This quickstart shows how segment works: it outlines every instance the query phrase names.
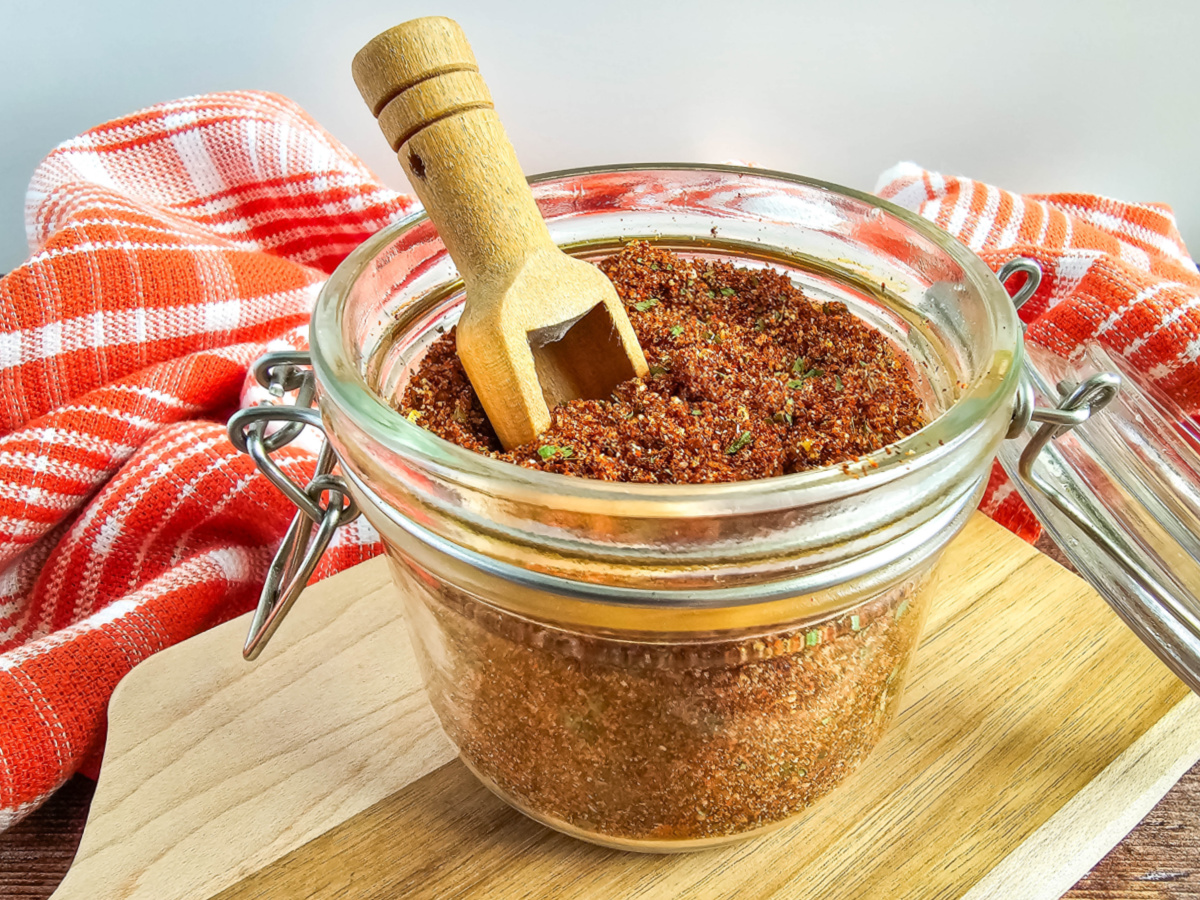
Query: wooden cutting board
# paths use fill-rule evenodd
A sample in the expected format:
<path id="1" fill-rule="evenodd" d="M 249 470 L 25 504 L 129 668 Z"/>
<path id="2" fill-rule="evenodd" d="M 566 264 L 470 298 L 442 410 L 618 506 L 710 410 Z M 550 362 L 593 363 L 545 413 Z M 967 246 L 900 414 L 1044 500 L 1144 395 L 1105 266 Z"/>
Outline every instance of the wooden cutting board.
<path id="1" fill-rule="evenodd" d="M 978 514 L 946 553 L 938 572 L 935 601 L 897 722 L 859 772 L 795 825 L 766 838 L 720 850 L 662 858 L 600 849 L 554 833 L 511 810 L 472 780 L 443 736 L 421 690 L 400 609 L 383 560 L 368 562 L 308 589 L 257 664 L 240 660 L 247 616 L 192 639 L 142 662 L 119 686 L 112 702 L 104 764 L 77 859 L 54 898 L 199 898 L 586 897 L 1057 898 L 1113 846 L 1200 756 L 1200 703 L 1141 645 L 1085 583 Z"/>

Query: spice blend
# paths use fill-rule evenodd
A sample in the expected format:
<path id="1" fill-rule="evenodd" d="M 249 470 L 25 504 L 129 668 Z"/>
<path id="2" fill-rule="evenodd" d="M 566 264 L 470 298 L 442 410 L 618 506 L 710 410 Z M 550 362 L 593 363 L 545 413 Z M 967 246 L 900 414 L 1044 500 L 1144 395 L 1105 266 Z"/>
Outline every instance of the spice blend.
<path id="1" fill-rule="evenodd" d="M 396 551 L 392 558 L 406 583 L 409 621 L 431 701 L 463 758 L 487 784 L 520 808 L 570 833 L 627 846 L 714 841 L 760 830 L 789 819 L 839 783 L 873 747 L 895 712 L 902 678 L 925 616 L 925 571 L 832 617 L 763 630 L 651 636 L 621 632 L 618 616 L 611 631 L 590 634 L 549 621 L 533 621 L 504 610 L 504 598 L 474 597 Z M 523 466 L 608 481 L 677 483 L 720 482 L 765 478 L 855 460 L 924 426 L 924 413 L 904 358 L 879 334 L 838 303 L 813 304 L 782 273 L 692 261 L 637 241 L 599 264 L 621 295 L 651 368 L 649 376 L 620 384 L 611 399 L 571 401 L 553 410 L 553 426 L 535 442 L 504 453 L 456 356 L 453 331 L 434 342 L 404 391 L 400 407 L 410 420 L 463 447 Z"/>
<path id="2" fill-rule="evenodd" d="M 895 713 L 904 670 L 919 637 L 927 606 L 923 573 L 838 617 L 751 637 L 727 635 L 644 642 L 580 634 L 517 617 L 442 584 L 430 590 L 432 578 L 409 578 L 409 616 L 427 689 L 444 729 L 473 770 L 509 801 L 547 822 L 594 839 L 641 842 L 709 840 L 767 828 L 795 815 L 841 782 L 872 749 Z"/>
<path id="3" fill-rule="evenodd" d="M 552 426 L 535 441 L 505 453 L 489 424 L 457 356 L 453 330 L 435 341 L 402 394 L 401 412 L 436 435 L 466 448 L 527 467 L 605 481 L 677 483 L 722 482 L 766 478 L 857 459 L 920 429 L 925 423 L 923 408 L 904 360 L 882 335 L 837 303 L 812 303 L 783 273 L 688 260 L 643 242 L 634 242 L 599 264 L 621 297 L 650 366 L 649 376 L 621 383 L 610 399 L 570 401 L 552 410 Z"/>

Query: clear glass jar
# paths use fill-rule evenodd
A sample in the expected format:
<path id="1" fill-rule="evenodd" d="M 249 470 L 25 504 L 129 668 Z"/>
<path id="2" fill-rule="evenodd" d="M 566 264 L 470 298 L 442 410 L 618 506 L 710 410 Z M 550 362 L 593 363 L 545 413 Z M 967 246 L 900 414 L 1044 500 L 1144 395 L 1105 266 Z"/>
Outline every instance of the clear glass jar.
<path id="1" fill-rule="evenodd" d="M 463 296 L 457 272 L 427 219 L 418 216 L 384 230 L 352 253 L 328 282 L 314 311 L 312 346 L 322 419 L 356 501 L 385 540 L 433 707 L 466 764 L 504 800 L 552 827 L 603 845 L 650 851 L 696 849 L 763 832 L 789 820 L 840 782 L 874 746 L 893 714 L 929 602 L 930 570 L 978 504 L 997 447 L 1009 429 L 1023 350 L 1017 315 L 999 281 L 975 255 L 927 222 L 869 195 L 777 173 L 722 167 L 652 166 L 581 170 L 534 179 L 534 193 L 556 242 L 575 255 L 595 260 L 637 237 L 688 256 L 784 270 L 811 298 L 841 301 L 888 336 L 907 358 L 933 424 L 859 462 L 761 481 L 707 485 L 638 485 L 595 482 L 525 469 L 471 453 L 408 423 L 391 405 L 428 345 L 459 316 Z"/>

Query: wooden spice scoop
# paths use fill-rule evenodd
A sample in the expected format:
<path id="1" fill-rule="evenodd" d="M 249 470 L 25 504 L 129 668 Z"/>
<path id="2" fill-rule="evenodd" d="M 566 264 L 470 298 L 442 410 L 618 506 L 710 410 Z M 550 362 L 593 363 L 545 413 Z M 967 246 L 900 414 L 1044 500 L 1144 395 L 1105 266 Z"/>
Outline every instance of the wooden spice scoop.
<path id="1" fill-rule="evenodd" d="M 464 279 L 467 301 L 457 329 L 457 352 L 488 417 L 505 448 L 510 449 L 533 440 L 551 424 L 551 407 L 573 398 L 607 398 L 618 383 L 647 373 L 646 361 L 615 288 L 597 268 L 560 252 L 549 235 L 461 28 L 449 18 L 429 17 L 406 22 L 377 36 L 356 54 L 352 67 L 355 81 Z"/>

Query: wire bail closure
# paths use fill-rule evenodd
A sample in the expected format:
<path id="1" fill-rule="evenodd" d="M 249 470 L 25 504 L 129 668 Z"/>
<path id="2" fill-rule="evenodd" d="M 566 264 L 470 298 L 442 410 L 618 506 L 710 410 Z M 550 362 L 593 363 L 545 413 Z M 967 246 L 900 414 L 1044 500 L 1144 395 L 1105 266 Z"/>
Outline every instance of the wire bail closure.
<path id="1" fill-rule="evenodd" d="M 1082 424 L 1101 411 L 1117 396 L 1121 385 L 1121 376 L 1113 371 L 1094 374 L 1079 385 L 1064 383 L 1058 385 L 1061 397 L 1057 407 L 1036 407 L 1032 385 L 1026 379 L 1018 388 L 1011 425 L 1005 438 L 1014 439 L 1024 434 L 1032 422 L 1040 425 L 1019 457 L 1018 473 L 1021 479 L 1041 493 L 1078 526 L 1110 556 L 1135 576 L 1142 569 L 1089 521 L 1054 483 L 1039 475 L 1035 469 L 1035 461 L 1050 442 Z M 1026 281 L 1012 299 L 1017 310 L 1036 292 L 1042 278 L 1042 271 L 1037 261 L 1027 257 L 1018 257 L 1006 263 L 997 275 L 1004 285 L 1018 272 L 1026 274 Z"/>
<path id="2" fill-rule="evenodd" d="M 1039 489 L 1058 504 L 1054 491 L 1048 491 L 1033 478 L 1033 462 L 1049 442 L 1085 422 L 1095 413 L 1099 412 L 1115 398 L 1120 388 L 1121 378 L 1117 373 L 1107 372 L 1094 375 L 1078 386 L 1064 384 L 1059 386 L 1064 395 L 1057 407 L 1036 407 L 1032 387 L 1027 382 L 1018 387 L 1011 424 L 1005 438 L 1014 439 L 1024 434 L 1031 421 L 1042 425 L 1021 456 L 1020 474 L 1022 478 Z M 1043 275 L 1040 265 L 1033 258 L 1017 257 L 1004 264 L 997 275 L 1003 286 L 1017 273 L 1026 274 L 1026 280 L 1011 300 L 1018 311 L 1033 295 L 1040 285 Z"/>
<path id="3" fill-rule="evenodd" d="M 295 440 L 307 425 L 325 432 L 319 412 L 311 407 L 316 393 L 310 354 L 303 351 L 270 352 L 255 362 L 253 369 L 256 380 L 281 401 L 288 392 L 296 391 L 295 405 L 262 404 L 237 411 L 228 421 L 228 436 L 237 449 L 250 455 L 258 468 L 298 509 L 270 566 L 243 650 L 243 657 L 250 662 L 258 657 L 309 580 L 338 528 L 356 519 L 360 512 L 343 479 L 332 472 L 337 459 L 327 439 L 321 445 L 313 479 L 302 488 L 270 455 Z M 272 423 L 284 423 L 270 435 L 267 428 Z"/>

